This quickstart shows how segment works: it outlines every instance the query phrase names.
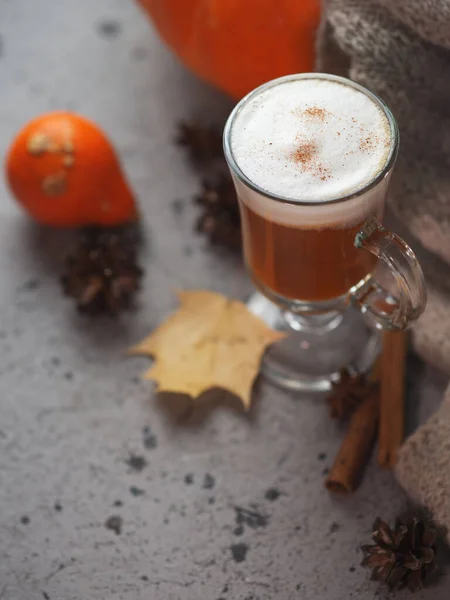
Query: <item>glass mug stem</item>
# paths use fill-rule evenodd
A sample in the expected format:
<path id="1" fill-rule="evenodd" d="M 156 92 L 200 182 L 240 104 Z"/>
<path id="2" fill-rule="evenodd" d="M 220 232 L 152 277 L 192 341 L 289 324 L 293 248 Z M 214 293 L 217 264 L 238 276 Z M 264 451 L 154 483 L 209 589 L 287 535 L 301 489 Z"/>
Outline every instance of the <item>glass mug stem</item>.
<path id="1" fill-rule="evenodd" d="M 324 313 L 312 315 L 307 315 L 297 314 L 291 311 L 286 311 L 283 315 L 283 317 L 288 326 L 294 331 L 318 335 L 325 335 L 332 330 L 340 325 L 342 318 L 342 310 L 334 310 Z"/>

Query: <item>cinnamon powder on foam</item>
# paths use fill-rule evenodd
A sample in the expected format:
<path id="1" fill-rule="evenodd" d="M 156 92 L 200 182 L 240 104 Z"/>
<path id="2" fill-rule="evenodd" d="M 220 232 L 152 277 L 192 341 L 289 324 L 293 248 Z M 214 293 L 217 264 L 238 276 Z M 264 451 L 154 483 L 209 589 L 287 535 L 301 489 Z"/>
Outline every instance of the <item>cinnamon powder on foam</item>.
<path id="1" fill-rule="evenodd" d="M 313 175 L 323 181 L 327 180 L 331 176 L 328 169 L 321 163 L 317 159 L 317 145 L 312 141 L 304 142 L 296 138 L 301 143 L 290 153 L 290 159 L 297 164 L 302 166 L 303 169 L 312 172 Z M 329 114 L 329 111 L 318 106 L 312 106 L 297 112 L 304 118 L 314 121 L 324 122 Z"/>
<path id="2" fill-rule="evenodd" d="M 329 170 L 317 159 L 317 145 L 313 142 L 304 142 L 306 143 L 301 143 L 291 152 L 290 157 L 291 161 L 301 166 L 303 170 L 311 172 L 313 176 L 318 177 L 320 180 L 325 181 L 331 177 Z"/>
<path id="3" fill-rule="evenodd" d="M 315 159 L 317 152 L 317 145 L 313 142 L 306 142 L 299 145 L 291 154 L 290 158 L 296 163 L 302 166 L 305 170 L 312 171 L 314 175 L 324 181 L 330 178 L 329 170 Z M 312 106 L 298 112 L 304 118 L 314 121 L 324 122 L 330 114 L 326 109 L 316 106 Z M 362 139 L 359 143 L 359 150 L 364 151 L 370 151 L 375 149 L 381 140 L 376 134 Z M 356 119 L 352 118 L 352 122 L 356 124 Z M 340 135 L 339 131 L 336 135 Z"/>
<path id="4" fill-rule="evenodd" d="M 311 106 L 301 112 L 303 116 L 312 120 L 325 121 L 326 117 L 329 115 L 329 111 L 323 108 L 316 106 Z"/>
<path id="5" fill-rule="evenodd" d="M 317 153 L 317 148 L 316 143 L 311 142 L 300 144 L 291 154 L 291 159 L 295 162 L 306 166 L 312 163 L 314 158 Z"/>

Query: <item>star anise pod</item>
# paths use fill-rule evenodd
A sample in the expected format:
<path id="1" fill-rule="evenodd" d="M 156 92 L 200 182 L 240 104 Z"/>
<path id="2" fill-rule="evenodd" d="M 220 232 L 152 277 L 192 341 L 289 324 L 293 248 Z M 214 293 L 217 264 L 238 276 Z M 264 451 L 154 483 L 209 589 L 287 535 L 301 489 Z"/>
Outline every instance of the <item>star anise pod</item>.
<path id="1" fill-rule="evenodd" d="M 210 160 L 223 157 L 222 135 L 218 130 L 211 127 L 207 127 L 196 123 L 180 122 L 176 138 L 177 143 L 187 148 L 193 160 L 200 162 L 204 162 Z"/>
<path id="2" fill-rule="evenodd" d="M 202 193 L 196 198 L 196 202 L 203 208 L 203 213 L 198 220 L 196 228 L 198 232 L 206 234 L 212 243 L 226 246 L 232 249 L 241 249 L 240 216 L 236 192 L 230 176 L 224 176 L 215 184 L 204 183 Z"/>
<path id="3" fill-rule="evenodd" d="M 364 376 L 360 374 L 350 374 L 345 368 L 341 373 L 339 381 L 333 384 L 331 392 L 327 398 L 327 402 L 329 407 L 330 417 L 334 419 L 344 420 L 350 417 L 356 408 L 369 394 L 371 388 L 369 383 L 367 383 Z"/>
<path id="4" fill-rule="evenodd" d="M 435 570 L 437 531 L 433 523 L 417 516 L 412 516 L 405 518 L 397 518 L 394 529 L 390 528 L 379 516 L 374 523 L 372 537 L 374 544 L 362 546 L 362 550 L 365 555 L 361 565 L 372 569 L 371 580 L 385 582 L 391 591 L 406 587 L 413 592 L 421 590 L 423 580 Z"/>
<path id="5" fill-rule="evenodd" d="M 79 245 L 75 253 L 67 257 L 65 261 L 65 272 L 62 277 L 62 285 L 65 294 L 74 298 L 80 311 L 91 314 L 106 313 L 114 315 L 131 306 L 134 295 L 139 288 L 143 271 L 137 263 L 137 248 L 138 240 L 128 227 L 122 228 L 99 228 L 93 227 L 84 229 L 80 233 Z"/>

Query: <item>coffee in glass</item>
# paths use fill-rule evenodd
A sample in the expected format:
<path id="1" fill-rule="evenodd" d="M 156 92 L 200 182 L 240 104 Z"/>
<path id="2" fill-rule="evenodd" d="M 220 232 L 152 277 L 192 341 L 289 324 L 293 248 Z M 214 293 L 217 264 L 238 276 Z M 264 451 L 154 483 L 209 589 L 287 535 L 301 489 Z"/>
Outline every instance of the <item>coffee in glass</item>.
<path id="1" fill-rule="evenodd" d="M 251 308 L 274 327 L 290 327 L 299 333 L 272 348 L 265 357 L 265 369 L 274 379 L 291 387 L 325 389 L 343 367 L 363 370 L 369 367 L 378 351 L 378 336 L 373 327 L 403 328 L 419 316 L 425 307 L 425 292 L 422 272 L 410 248 L 399 238 L 381 226 L 387 188 L 398 150 L 398 130 L 392 114 L 378 97 L 358 84 L 339 77 L 321 74 L 306 74 L 284 77 L 261 86 L 241 101 L 230 116 L 224 132 L 225 153 L 237 190 L 242 218 L 245 259 L 256 286 L 260 291 L 250 302 Z M 395 284 L 395 294 L 389 294 L 373 276 L 379 262 L 387 266 Z M 372 328 L 359 312 L 370 316 Z M 348 307 L 350 299 L 358 309 Z"/>

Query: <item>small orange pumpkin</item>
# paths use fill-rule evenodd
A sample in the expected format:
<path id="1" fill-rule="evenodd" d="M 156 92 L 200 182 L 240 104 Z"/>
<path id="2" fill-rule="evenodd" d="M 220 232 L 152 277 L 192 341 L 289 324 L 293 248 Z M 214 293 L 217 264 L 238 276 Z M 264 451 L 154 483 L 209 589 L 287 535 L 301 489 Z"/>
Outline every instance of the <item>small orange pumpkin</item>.
<path id="1" fill-rule="evenodd" d="M 320 17 L 320 0 L 137 0 L 148 12 L 161 36 L 186 66 L 199 76 L 237 99 L 264 82 L 286 74 L 314 70 L 315 50 L 315 37 Z"/>
<path id="2" fill-rule="evenodd" d="M 56 226 L 73 226 L 96 225 L 105 226 L 118 225 L 136 218 L 136 207 L 132 193 L 125 179 L 113 146 L 96 124 L 75 113 L 64 111 L 59 111 L 39 116 L 24 126 L 12 142 L 6 158 L 5 169 L 9 185 L 18 202 L 38 221 L 44 224 Z"/>

